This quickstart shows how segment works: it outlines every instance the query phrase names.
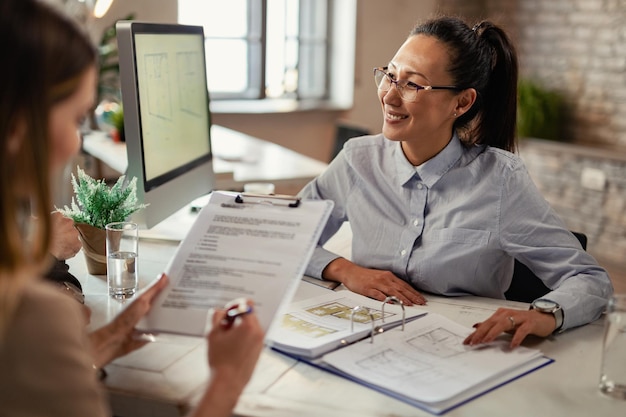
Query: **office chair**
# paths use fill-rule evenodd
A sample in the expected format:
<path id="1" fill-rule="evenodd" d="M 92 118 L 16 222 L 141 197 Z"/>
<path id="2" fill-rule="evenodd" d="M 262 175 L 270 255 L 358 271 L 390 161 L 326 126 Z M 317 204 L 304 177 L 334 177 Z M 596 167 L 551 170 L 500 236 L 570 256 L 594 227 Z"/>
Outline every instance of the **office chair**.
<path id="1" fill-rule="evenodd" d="M 336 132 L 334 148 L 329 161 L 332 161 L 342 149 L 345 143 L 350 139 L 356 137 L 368 135 L 370 134 L 369 130 L 364 128 L 340 122 L 336 126 Z"/>
<path id="2" fill-rule="evenodd" d="M 551 291 L 528 267 L 516 259 L 514 266 L 514 270 L 511 284 L 509 288 L 505 293 L 505 297 L 509 300 L 525 302 L 529 303 Z M 577 232 L 571 232 L 579 241 L 585 251 L 587 247 L 587 238 L 585 234 Z"/>

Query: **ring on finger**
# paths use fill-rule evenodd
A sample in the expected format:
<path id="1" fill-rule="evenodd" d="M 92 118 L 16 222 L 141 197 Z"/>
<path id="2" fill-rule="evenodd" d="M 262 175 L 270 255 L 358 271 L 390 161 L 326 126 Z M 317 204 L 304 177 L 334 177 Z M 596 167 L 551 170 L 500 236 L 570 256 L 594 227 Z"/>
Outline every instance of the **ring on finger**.
<path id="1" fill-rule="evenodd" d="M 510 321 L 512 328 L 511 326 L 511 330 L 515 329 L 516 328 L 516 324 L 514 318 L 512 316 L 508 316 L 508 320 Z"/>

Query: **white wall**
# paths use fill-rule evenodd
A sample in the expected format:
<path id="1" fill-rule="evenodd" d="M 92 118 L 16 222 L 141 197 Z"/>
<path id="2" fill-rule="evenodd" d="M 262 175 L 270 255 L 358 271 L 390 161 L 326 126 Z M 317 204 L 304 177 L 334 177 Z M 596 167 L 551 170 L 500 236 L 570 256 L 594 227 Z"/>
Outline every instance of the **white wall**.
<path id="1" fill-rule="evenodd" d="M 380 131 L 382 121 L 381 112 L 372 78 L 372 68 L 386 64 L 406 38 L 415 22 L 431 16 L 436 8 L 436 0 L 357 0 L 357 36 L 355 72 L 355 96 L 353 109 L 344 112 L 332 111 L 306 111 L 295 113 L 271 114 L 222 114 L 214 113 L 214 122 L 279 144 L 320 160 L 327 160 L 333 148 L 336 121 L 340 120 L 363 126 L 374 132 Z M 116 0 L 105 18 L 93 23 L 95 32 L 99 34 L 108 26 L 132 12 L 136 14 L 136 20 L 142 20 L 158 22 L 175 22 L 177 17 L 177 0 Z"/>

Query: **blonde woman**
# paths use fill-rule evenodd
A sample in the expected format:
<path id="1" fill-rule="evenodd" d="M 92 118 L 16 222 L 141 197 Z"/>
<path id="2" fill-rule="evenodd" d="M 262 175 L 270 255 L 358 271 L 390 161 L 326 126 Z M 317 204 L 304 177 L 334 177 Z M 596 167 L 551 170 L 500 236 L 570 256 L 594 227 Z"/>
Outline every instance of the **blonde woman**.
<path id="1" fill-rule="evenodd" d="M 88 416 L 105 416 L 110 415 L 95 369 L 143 345 L 132 338 L 134 326 L 149 309 L 153 298 L 167 284 L 164 276 L 110 324 L 87 336 L 86 323 L 79 304 L 39 278 L 48 267 L 51 232 L 49 209 L 51 180 L 79 149 L 78 126 L 93 106 L 96 81 L 96 53 L 89 41 L 73 24 L 40 2 L 33 0 L 4 0 L 0 5 L 0 49 L 5 55 L 0 70 L 0 270 L 0 402 L 3 415 Z M 211 380 L 194 415 L 229 415 L 253 370 L 263 345 L 263 333 L 254 314 L 247 315 L 235 326 L 228 328 L 218 325 L 225 313 L 219 310 L 215 315 L 213 329 L 209 336 Z M 31 215 L 40 219 L 36 222 L 31 221 Z"/>

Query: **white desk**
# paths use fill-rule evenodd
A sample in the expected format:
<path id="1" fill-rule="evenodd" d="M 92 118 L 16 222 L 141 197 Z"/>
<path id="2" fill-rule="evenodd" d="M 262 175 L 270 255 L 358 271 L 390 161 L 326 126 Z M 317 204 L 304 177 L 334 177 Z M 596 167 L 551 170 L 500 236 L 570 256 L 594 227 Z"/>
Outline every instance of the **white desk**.
<path id="1" fill-rule="evenodd" d="M 241 190 L 246 182 L 273 182 L 276 187 L 276 193 L 287 194 L 295 194 L 311 180 L 326 170 L 327 164 L 273 143 L 263 140 L 217 125 L 212 125 L 211 136 L 214 157 L 213 164 L 218 190 Z M 128 165 L 125 143 L 114 142 L 105 132 L 93 132 L 83 136 L 83 150 L 121 174 L 125 172 Z"/>
<path id="2" fill-rule="evenodd" d="M 524 344 L 540 349 L 555 362 L 449 412 L 445 416 L 537 416 L 624 416 L 626 403 L 602 396 L 597 389 L 603 328 L 601 321 L 547 339 L 530 339 Z M 372 390 L 286 357 L 267 349 L 262 355 L 252 379 L 236 407 L 236 416 L 373 416 L 430 416 L 430 414 Z M 204 340 L 170 335 L 159 337 L 157 341 L 106 367 L 108 374 L 106 382 L 116 416 L 177 416 L 183 414 L 198 398 L 207 379 L 206 348 Z M 485 319 L 502 305 L 527 309 L 527 304 L 474 297 L 447 298 L 428 296 L 429 308 L 467 326 Z M 71 270 L 83 283 L 87 304 L 94 308 L 92 326 L 100 325 L 115 315 L 121 306 L 106 295 L 106 278 L 87 275 L 82 254 L 75 258 L 69 261 Z M 178 243 L 142 240 L 140 244 L 140 286 L 145 285 L 163 269 Z M 296 295 L 296 299 L 303 299 L 329 290 L 303 282 Z"/>

